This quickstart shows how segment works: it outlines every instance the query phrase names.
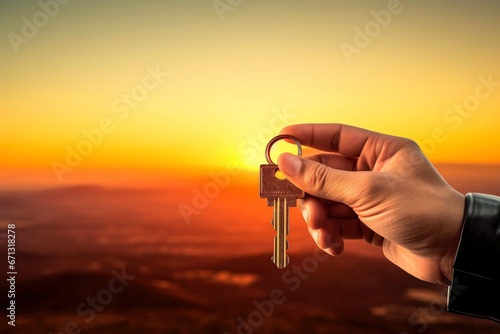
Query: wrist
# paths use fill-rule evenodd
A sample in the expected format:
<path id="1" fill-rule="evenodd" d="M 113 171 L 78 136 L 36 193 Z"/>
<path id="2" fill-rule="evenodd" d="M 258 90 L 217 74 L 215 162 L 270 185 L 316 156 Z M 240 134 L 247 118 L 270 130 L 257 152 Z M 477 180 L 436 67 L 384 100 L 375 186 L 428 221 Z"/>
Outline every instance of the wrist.
<path id="1" fill-rule="evenodd" d="M 457 208 L 449 218 L 449 232 L 448 230 L 449 238 L 446 247 L 445 254 L 442 258 L 440 264 L 441 273 L 443 277 L 443 284 L 450 286 L 453 274 L 453 269 L 461 238 L 464 224 L 466 203 L 466 196 L 457 192 L 458 194 L 457 199 L 454 201 L 453 208 Z"/>

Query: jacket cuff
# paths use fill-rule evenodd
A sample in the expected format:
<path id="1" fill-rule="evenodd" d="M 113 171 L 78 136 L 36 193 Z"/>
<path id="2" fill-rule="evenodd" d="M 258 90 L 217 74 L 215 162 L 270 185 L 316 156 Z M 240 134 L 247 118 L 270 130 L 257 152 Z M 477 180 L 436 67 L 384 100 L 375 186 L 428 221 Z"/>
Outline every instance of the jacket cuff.
<path id="1" fill-rule="evenodd" d="M 489 319 L 500 322 L 500 205 L 500 197 L 480 194 L 468 193 L 466 197 L 466 203 L 465 214 L 461 237 L 453 269 L 452 281 L 448 291 L 448 310 L 452 312 Z"/>

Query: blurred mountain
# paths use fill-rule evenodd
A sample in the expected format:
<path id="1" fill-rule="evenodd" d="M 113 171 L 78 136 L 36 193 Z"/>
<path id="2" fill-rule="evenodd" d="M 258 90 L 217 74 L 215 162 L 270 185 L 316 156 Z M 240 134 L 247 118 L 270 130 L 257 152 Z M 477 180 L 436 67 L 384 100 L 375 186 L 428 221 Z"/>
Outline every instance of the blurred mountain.
<path id="1" fill-rule="evenodd" d="M 204 265 L 200 258 L 184 258 L 184 267 L 154 265 L 149 272 L 137 275 L 143 259 L 122 257 L 127 264 L 126 274 L 137 276 L 120 292 L 112 295 L 112 299 L 101 305 L 113 275 L 107 269 L 81 272 L 68 272 L 42 277 L 19 284 L 17 300 L 19 319 L 16 332 L 5 329 L 4 333 L 46 333 L 50 331 L 60 333 L 69 321 L 73 321 L 86 333 L 227 333 L 301 333 L 417 333 L 424 328 L 430 333 L 498 333 L 498 325 L 489 321 L 459 316 L 445 312 L 444 287 L 423 282 L 411 277 L 387 261 L 380 259 L 368 259 L 352 253 L 336 258 L 326 258 L 322 254 L 313 252 L 305 254 L 292 254 L 289 266 L 282 270 L 277 269 L 266 254 L 218 260 Z M 89 297 L 102 308 L 88 324 L 88 314 L 76 313 L 76 308 L 83 304 L 81 310 L 90 310 Z M 271 302 L 277 292 L 279 292 L 280 303 Z M 245 332 L 242 326 L 250 330 Z"/>
<path id="2" fill-rule="evenodd" d="M 156 288 L 139 280 L 125 281 L 127 286 L 122 285 L 113 275 L 105 275 L 101 273 L 75 272 L 68 272 L 44 277 L 19 284 L 16 301 L 20 306 L 20 312 L 33 312 L 41 310 L 59 312 L 75 312 L 76 307 L 81 304 L 85 304 L 84 310 L 91 307 L 86 298 L 94 298 L 99 306 L 99 299 L 105 302 L 100 304 L 108 311 L 114 310 L 137 308 L 165 308 L 193 306 L 193 303 L 168 294 L 164 289 Z M 109 290 L 109 283 L 112 278 L 115 291 L 122 290 L 118 294 Z M 117 270 L 119 276 L 121 271 Z"/>
<path id="3" fill-rule="evenodd" d="M 328 258 L 316 249 L 296 208 L 290 211 L 290 265 L 279 271 L 271 261 L 273 230 L 269 222 L 272 211 L 258 195 L 257 185 L 252 181 L 236 178 L 186 221 L 178 209 L 180 204 L 193 205 L 194 189 L 201 190 L 210 180 L 207 176 L 187 185 L 152 189 L 128 188 L 114 189 L 98 186 L 83 186 L 33 190 L 0 191 L 0 230 L 5 231 L 8 224 L 16 224 L 16 267 L 18 271 L 16 290 L 18 313 L 16 329 L 0 322 L 0 333 L 64 333 L 66 324 L 72 320 L 86 333 L 236 333 L 254 318 L 259 324 L 241 333 L 471 333 L 498 333 L 498 326 L 488 321 L 454 315 L 444 311 L 446 288 L 419 281 L 387 261 L 379 249 L 358 241 L 348 241 L 342 257 Z M 474 191 L 500 195 L 500 166 L 437 165 L 438 169 L 452 186 L 463 192 Z M 112 294 L 112 298 L 89 324 L 75 310 L 80 304 L 88 305 L 88 298 L 105 297 L 113 271 L 122 269 L 136 278 L 119 293 Z M 273 306 L 271 314 L 260 319 L 258 305 L 267 305 L 273 294 L 279 293 L 284 302 Z M 4 279 L 0 284 L 1 291 L 5 291 L 6 283 Z M 0 241 L 5 241 L 6 234 L 0 234 Z"/>

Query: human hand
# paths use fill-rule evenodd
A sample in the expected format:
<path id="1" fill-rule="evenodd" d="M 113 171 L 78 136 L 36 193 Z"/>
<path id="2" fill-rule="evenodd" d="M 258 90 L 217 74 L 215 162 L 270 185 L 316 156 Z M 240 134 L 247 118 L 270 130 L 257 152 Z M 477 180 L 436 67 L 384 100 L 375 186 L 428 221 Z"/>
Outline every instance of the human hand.
<path id="1" fill-rule="evenodd" d="M 295 136 L 303 145 L 333 153 L 324 153 L 303 159 L 287 153 L 281 155 L 278 160 L 279 167 L 289 180 L 308 194 L 301 202 L 302 212 L 310 233 L 320 248 L 331 255 L 340 255 L 344 248 L 344 239 L 363 239 L 369 243 L 382 247 L 385 257 L 401 268 L 417 278 L 434 283 L 449 284 L 454 260 L 459 242 L 465 207 L 465 196 L 449 186 L 423 154 L 416 143 L 408 139 L 391 136 L 340 124 L 304 124 L 285 127 L 280 133 Z"/>

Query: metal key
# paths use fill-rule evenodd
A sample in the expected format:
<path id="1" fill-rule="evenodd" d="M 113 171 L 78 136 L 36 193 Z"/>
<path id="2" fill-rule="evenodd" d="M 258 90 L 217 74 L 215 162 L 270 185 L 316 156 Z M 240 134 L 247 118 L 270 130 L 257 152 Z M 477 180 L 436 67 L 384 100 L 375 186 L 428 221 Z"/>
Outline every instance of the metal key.
<path id="1" fill-rule="evenodd" d="M 293 185 L 288 179 L 281 179 L 275 176 L 279 169 L 277 165 L 273 163 L 270 157 L 270 150 L 272 145 L 277 141 L 283 139 L 290 139 L 295 141 L 298 147 L 298 155 L 301 156 L 301 146 L 297 139 L 291 136 L 285 135 L 281 135 L 272 139 L 266 147 L 266 158 L 269 164 L 264 164 L 260 166 L 260 198 L 267 198 L 267 204 L 274 207 L 274 212 L 271 222 L 276 232 L 274 239 L 274 248 L 272 260 L 279 269 L 283 269 L 290 261 L 286 253 L 288 246 L 287 236 L 289 231 L 288 215 L 289 211 L 289 207 L 295 207 L 297 203 L 297 198 L 304 198 L 305 192 Z"/>

